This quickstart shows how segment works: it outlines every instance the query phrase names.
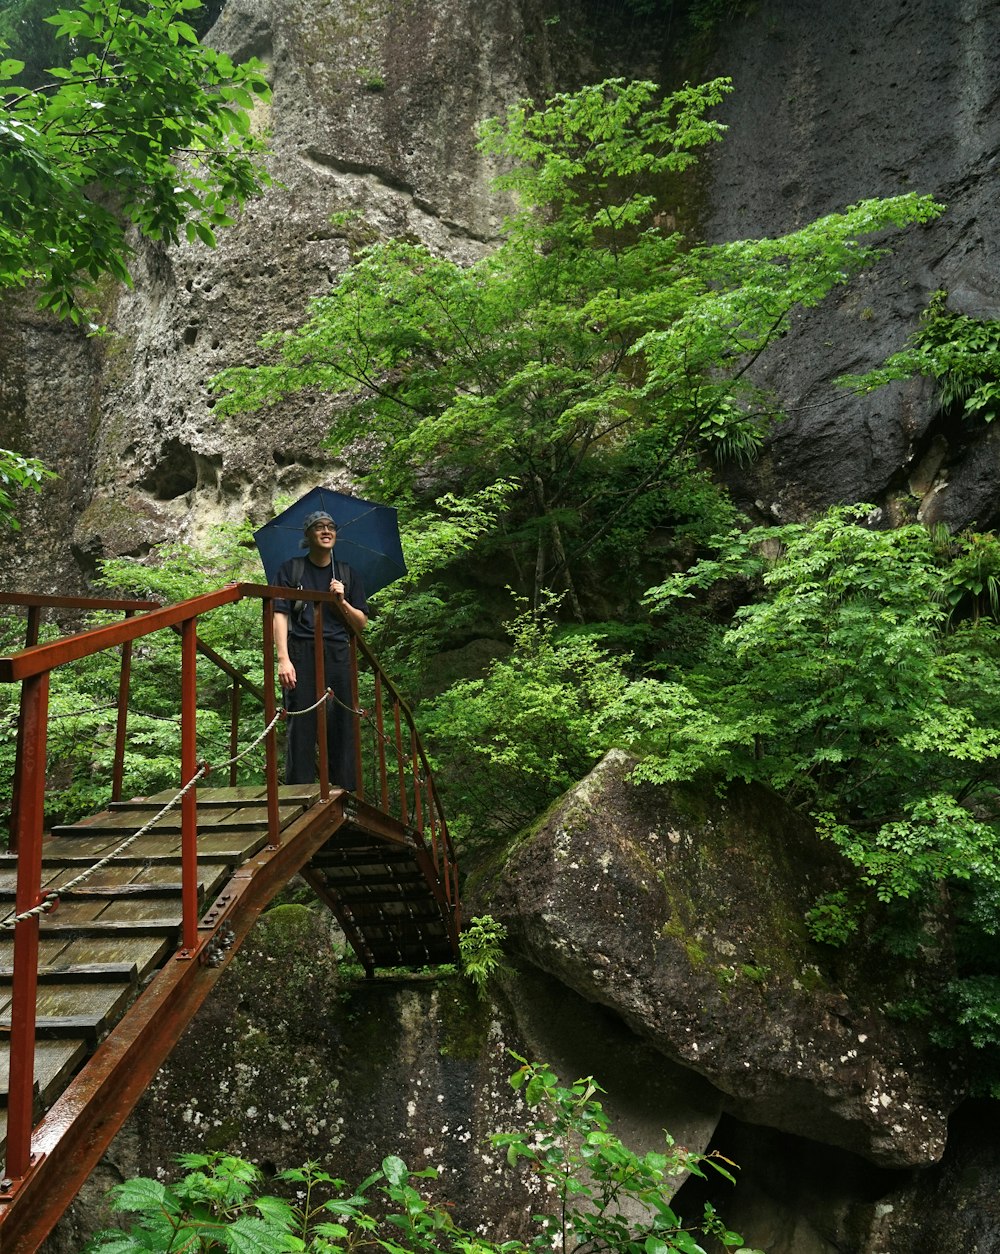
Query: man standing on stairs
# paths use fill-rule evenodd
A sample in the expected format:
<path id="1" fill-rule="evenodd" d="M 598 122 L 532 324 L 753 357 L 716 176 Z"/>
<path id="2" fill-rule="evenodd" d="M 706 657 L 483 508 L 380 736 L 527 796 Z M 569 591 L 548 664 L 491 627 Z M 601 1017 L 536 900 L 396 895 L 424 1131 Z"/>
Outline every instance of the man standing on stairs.
<path id="1" fill-rule="evenodd" d="M 305 518 L 303 547 L 308 548 L 308 556 L 289 559 L 279 568 L 275 580 L 276 586 L 335 593 L 348 621 L 359 634 L 368 622 L 368 604 L 360 578 L 348 565 L 335 560 L 336 522 L 324 511 L 315 511 Z M 348 634 L 339 617 L 329 609 L 322 615 L 325 682 L 335 696 L 326 706 L 327 748 L 330 784 L 352 791 L 356 788 L 355 717 L 352 706 Z M 279 681 L 285 693 L 286 708 L 291 712 L 311 706 L 316 702 L 313 633 L 314 603 L 289 599 L 275 601 L 274 629 Z M 286 783 L 312 783 L 316 778 L 317 715 L 315 711 L 287 719 Z"/>

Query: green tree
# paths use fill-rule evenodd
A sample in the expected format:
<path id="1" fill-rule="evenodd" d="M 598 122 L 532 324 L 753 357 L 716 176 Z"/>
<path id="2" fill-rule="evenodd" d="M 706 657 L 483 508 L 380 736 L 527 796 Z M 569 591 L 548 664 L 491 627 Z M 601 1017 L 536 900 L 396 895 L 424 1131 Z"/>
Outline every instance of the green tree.
<path id="1" fill-rule="evenodd" d="M 265 341 L 272 362 L 223 372 L 221 412 L 264 406 L 302 388 L 329 389 L 351 402 L 337 407 L 331 440 L 341 450 L 362 435 L 379 441 L 367 478 L 369 489 L 399 500 L 424 499 L 445 487 L 473 493 L 500 479 L 515 484 L 501 538 L 518 569 L 518 586 L 538 604 L 545 588 L 566 589 L 573 612 L 582 615 L 578 581 L 596 550 L 618 528 L 636 543 L 630 518 L 651 507 L 661 527 L 677 522 L 677 496 L 688 489 L 697 457 L 752 455 L 777 404 L 753 382 L 753 364 L 786 328 L 793 309 L 811 307 L 883 253 L 870 236 L 934 217 L 942 209 L 928 197 L 913 195 L 861 203 L 780 238 L 703 245 L 682 236 L 668 212 L 700 150 L 722 138 L 724 127 L 707 116 L 731 88 L 722 78 L 663 97 L 654 83 L 613 80 L 535 106 L 523 101 L 481 126 L 479 150 L 507 170 L 495 183 L 515 204 L 496 248 L 475 264 L 461 266 L 409 241 L 380 242 L 362 253 L 331 293 L 315 300 L 304 326 Z M 624 548 L 604 555 L 621 563 Z"/>
<path id="2" fill-rule="evenodd" d="M 268 182 L 261 163 L 262 141 L 252 132 L 249 113 L 256 100 L 267 99 L 268 88 L 260 62 L 235 65 L 225 55 L 202 45 L 188 20 L 201 8 L 200 0 L 148 0 L 133 10 L 111 0 L 85 0 L 46 19 L 69 50 L 65 65 L 52 66 L 45 81 L 20 82 L 26 63 L 14 55 L 0 61 L 0 289 L 39 284 L 41 305 L 78 321 L 84 317 L 78 298 L 106 275 L 129 283 L 130 228 L 149 239 L 175 242 L 181 237 L 213 244 L 216 230 L 232 222 L 231 211 Z"/>
<path id="3" fill-rule="evenodd" d="M 620 663 L 590 635 L 559 632 L 550 614 L 537 615 L 523 603 L 509 628 L 513 648 L 509 656 L 493 661 L 484 677 L 460 681 L 419 708 L 420 725 L 429 745 L 436 779 L 444 797 L 453 836 L 465 842 L 483 843 L 512 836 L 594 766 L 609 742 L 599 730 L 604 709 L 617 701 L 627 681 Z M 554 606 L 546 600 L 541 609 L 550 611 Z"/>

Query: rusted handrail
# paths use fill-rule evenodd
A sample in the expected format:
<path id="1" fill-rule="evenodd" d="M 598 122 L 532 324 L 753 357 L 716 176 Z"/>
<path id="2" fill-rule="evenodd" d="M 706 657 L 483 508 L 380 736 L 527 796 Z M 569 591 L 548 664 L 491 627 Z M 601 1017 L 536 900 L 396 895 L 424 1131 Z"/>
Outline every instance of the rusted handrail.
<path id="1" fill-rule="evenodd" d="M 41 614 L 44 609 L 71 609 L 80 612 L 113 611 L 122 612 L 128 617 L 138 612 L 159 608 L 159 602 L 100 598 L 78 598 L 40 594 L 0 592 L 0 605 L 27 609 L 24 648 L 37 644 L 40 632 Z M 125 644 L 120 662 L 116 722 L 116 750 L 112 784 L 112 800 L 120 800 L 127 716 L 127 704 L 131 658 L 130 645 Z M 10 846 L 13 851 L 17 847 L 21 773 L 20 766 L 24 750 L 24 730 L 26 723 L 23 687 L 15 751 L 15 771 L 11 797 Z"/>
<path id="2" fill-rule="evenodd" d="M 29 608 L 59 608 L 90 612 L 99 610 L 116 611 L 136 611 L 148 609 L 160 608 L 162 603 L 157 601 L 143 601 L 128 599 L 84 598 L 36 594 L 0 592 L 0 605 Z"/>
<path id="3" fill-rule="evenodd" d="M 343 624 L 356 651 L 366 661 L 377 681 L 375 711 L 363 711 L 363 717 L 372 716 L 380 733 L 378 701 L 384 702 L 387 691 L 393 707 L 395 732 L 394 741 L 399 763 L 400 819 L 409 825 L 431 855 L 449 907 L 454 908 L 458 900 L 458 877 L 457 864 L 446 821 L 434 783 L 432 774 L 411 710 L 362 637 L 354 629 L 335 594 L 296 589 L 295 598 L 320 603 L 324 613 L 333 612 Z M 269 600 L 287 599 L 288 589 L 267 585 L 238 584 L 241 594 Z M 408 808 L 404 777 L 408 773 L 413 787 L 413 804 Z M 357 692 L 357 660 L 352 663 L 353 692 Z M 433 840 L 429 846 L 424 839 L 424 831 L 432 829 L 431 814 L 433 814 Z M 409 734 L 409 744 L 404 744 L 401 723 L 405 723 Z M 359 795 L 363 795 L 362 774 L 358 772 Z M 427 798 L 420 796 L 423 786 L 427 789 Z M 318 622 L 315 629 L 318 637 L 321 627 Z M 361 738 L 359 733 L 357 743 L 360 750 Z"/>
<path id="4" fill-rule="evenodd" d="M 273 602 L 288 597 L 288 589 L 256 584 L 235 584 L 173 605 L 151 608 L 149 603 L 26 597 L 18 602 L 17 594 L 0 594 L 0 603 L 125 611 L 126 619 L 43 643 L 36 643 L 0 660 L 0 683 L 22 684 L 23 761 L 18 762 L 16 783 L 23 797 L 17 816 L 18 878 L 17 883 L 6 1176 L 18 1180 L 29 1169 L 33 1113 L 34 1050 L 39 924 L 37 909 L 46 901 L 41 889 L 41 857 L 50 674 L 59 667 L 121 645 L 126 659 L 133 642 L 163 629 L 176 629 L 182 636 L 180 783 L 188 786 L 181 799 L 182 913 L 181 960 L 194 960 L 205 942 L 199 939 L 197 911 L 197 808 L 195 782 L 199 777 L 195 739 L 197 699 L 196 655 L 200 651 L 236 681 L 263 698 L 267 731 L 265 776 L 270 840 L 279 840 L 273 649 Z M 450 923 L 452 943 L 457 940 L 457 863 L 430 770 L 411 711 L 361 637 L 354 630 L 333 594 L 296 590 L 296 598 L 320 603 L 315 630 L 318 644 L 324 612 L 341 618 L 351 642 L 351 675 L 355 714 L 359 721 L 373 716 L 378 742 L 376 763 L 381 809 L 392 813 L 391 779 L 398 780 L 397 816 L 434 869 L 443 910 Z M 198 647 L 197 626 L 200 616 L 243 599 L 261 600 L 263 613 L 262 640 L 265 682 L 262 692 L 212 650 Z M 358 667 L 362 659 L 375 675 L 376 710 L 372 712 L 358 708 Z M 363 796 L 363 744 L 359 725 L 356 741 L 359 762 L 358 791 Z M 325 752 L 320 752 L 321 782 L 325 784 Z M 123 752 L 124 739 L 116 737 L 116 756 Z M 386 759 L 396 753 L 395 773 Z M 116 773 L 114 787 L 120 790 L 120 776 Z M 386 720 L 386 701 L 393 707 Z"/>

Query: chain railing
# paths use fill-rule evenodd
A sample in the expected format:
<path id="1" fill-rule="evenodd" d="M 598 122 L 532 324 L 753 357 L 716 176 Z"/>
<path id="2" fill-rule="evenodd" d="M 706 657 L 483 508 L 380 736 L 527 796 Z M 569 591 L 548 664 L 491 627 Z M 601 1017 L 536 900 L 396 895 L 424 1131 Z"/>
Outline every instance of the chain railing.
<path id="1" fill-rule="evenodd" d="M 52 892 L 42 892 L 42 852 L 47 771 L 50 677 L 64 667 L 107 650 L 120 649 L 118 710 L 110 800 L 119 802 L 122 796 L 133 642 L 167 629 L 181 636 L 179 791 L 142 830 L 146 830 L 170 808 L 180 807 L 181 849 L 181 932 L 178 959 L 195 959 L 206 942 L 198 933 L 197 784 L 212 769 L 230 767 L 230 782 L 235 782 L 236 764 L 263 741 L 268 840 L 273 847 L 280 843 L 277 725 L 290 714 L 279 707 L 275 694 L 274 601 L 287 596 L 287 590 L 263 585 L 236 584 L 166 607 L 140 602 L 79 601 L 0 594 L 0 604 L 27 606 L 30 615 L 25 648 L 0 660 L 0 682 L 21 685 L 12 841 L 19 860 L 13 917 L 7 921 L 14 933 L 6 1176 L 21 1178 L 29 1166 L 33 1108 L 35 1012 L 37 988 L 40 917 L 53 907 Z M 351 708 L 355 718 L 356 796 L 386 814 L 403 823 L 415 848 L 430 860 L 454 941 L 458 924 L 458 871 L 445 820 L 411 712 L 331 594 L 298 590 L 295 597 L 319 603 L 314 632 L 315 692 L 323 694 L 315 704 L 317 745 L 326 746 L 326 706 L 335 696 L 327 690 L 323 670 L 322 617 L 331 613 L 344 624 L 350 648 Z M 238 698 L 231 696 L 230 758 L 214 767 L 199 761 L 196 736 L 199 654 L 229 675 L 234 693 L 249 693 L 263 703 L 263 729 L 244 750 L 239 749 L 241 707 Z M 243 600 L 259 600 L 262 608 L 261 644 L 264 682 L 261 689 L 198 638 L 198 621 L 213 611 Z M 125 619 L 39 644 L 37 612 L 42 603 L 72 610 L 117 609 Z M 324 801 L 332 795 L 325 749 L 318 753 L 319 792 Z M 359 666 L 371 675 L 372 703 L 363 707 L 359 698 Z M 132 833 L 106 859 L 133 843 L 139 833 Z M 374 729 L 367 755 L 363 727 Z M 73 881 L 57 890 L 63 895 L 72 889 Z"/>

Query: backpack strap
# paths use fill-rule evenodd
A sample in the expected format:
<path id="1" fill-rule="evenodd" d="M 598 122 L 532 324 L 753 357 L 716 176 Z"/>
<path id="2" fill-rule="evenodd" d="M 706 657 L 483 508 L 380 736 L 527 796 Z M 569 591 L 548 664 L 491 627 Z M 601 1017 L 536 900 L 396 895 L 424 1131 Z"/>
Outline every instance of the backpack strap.
<path id="1" fill-rule="evenodd" d="M 353 570 L 349 565 L 334 561 L 334 577 L 340 580 L 344 586 L 344 597 L 350 604 L 351 598 L 353 575 Z"/>
<path id="2" fill-rule="evenodd" d="M 291 586 L 297 589 L 301 589 L 305 566 L 305 557 L 298 556 L 292 559 L 289 573 Z M 293 613 L 297 618 L 301 616 L 307 603 L 302 600 L 295 600 L 292 606 Z"/>

